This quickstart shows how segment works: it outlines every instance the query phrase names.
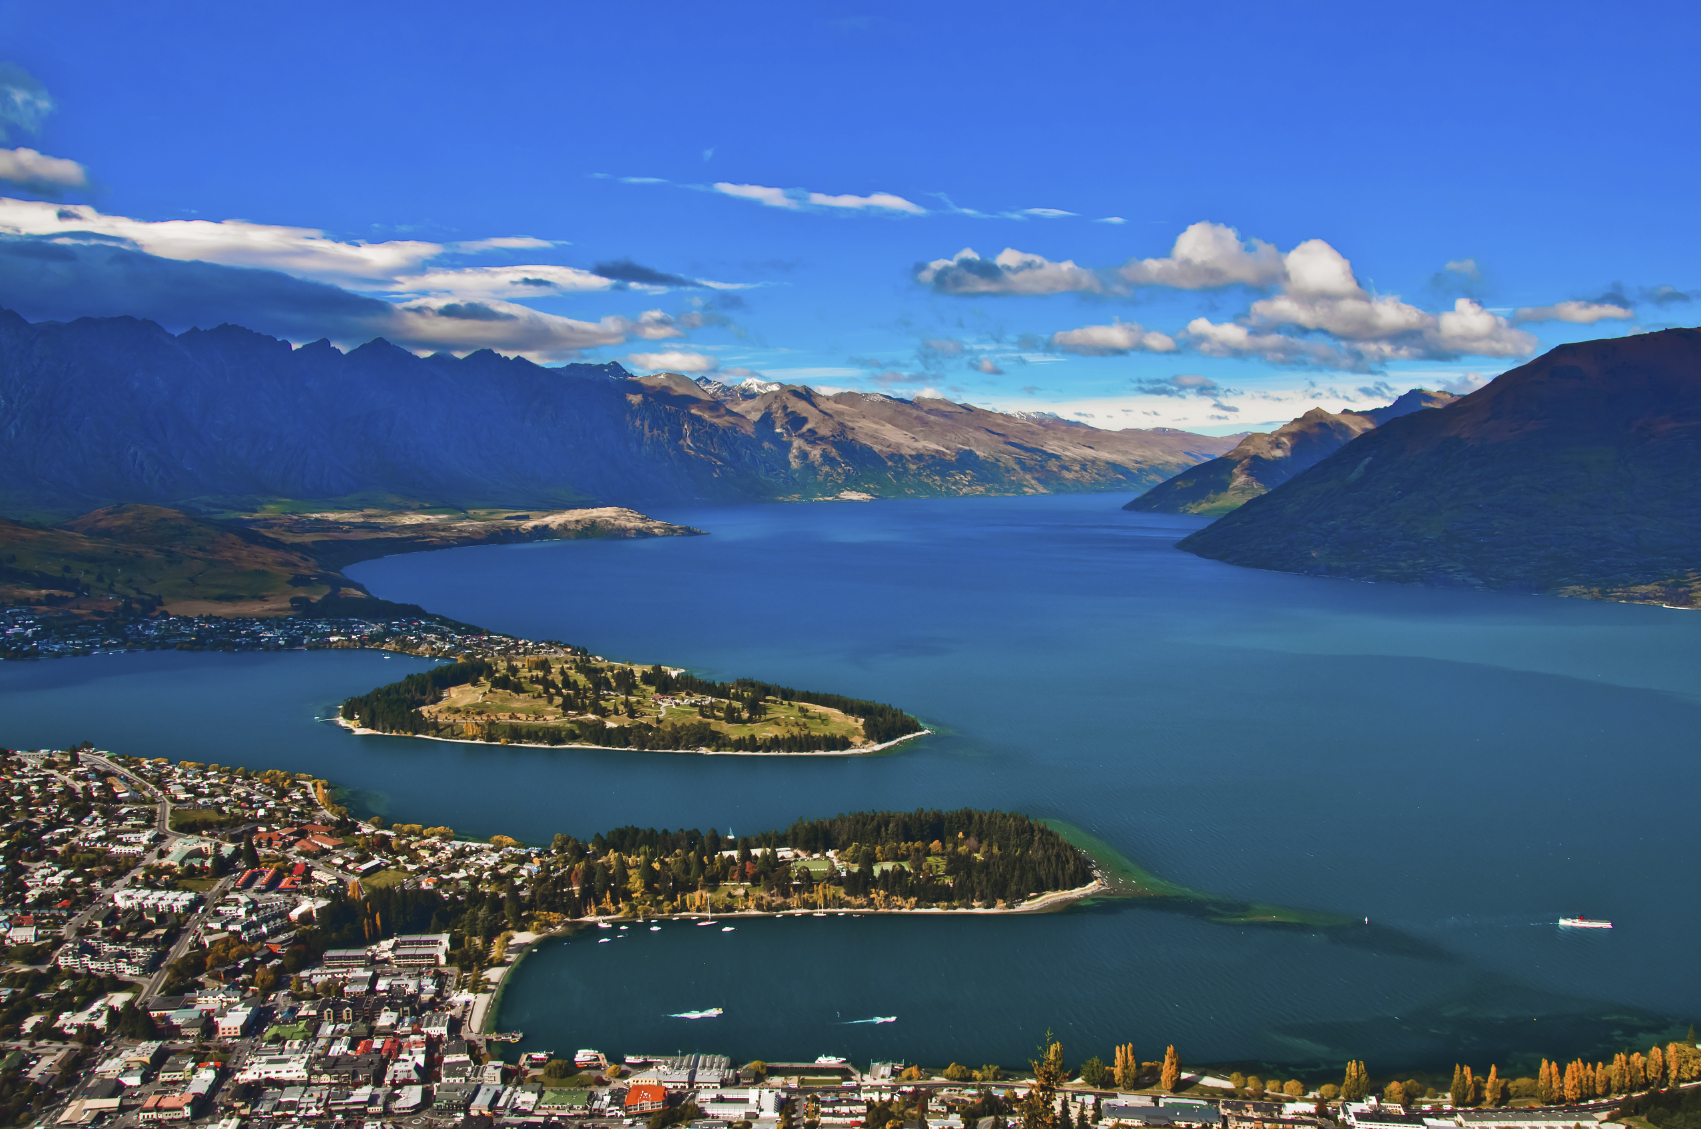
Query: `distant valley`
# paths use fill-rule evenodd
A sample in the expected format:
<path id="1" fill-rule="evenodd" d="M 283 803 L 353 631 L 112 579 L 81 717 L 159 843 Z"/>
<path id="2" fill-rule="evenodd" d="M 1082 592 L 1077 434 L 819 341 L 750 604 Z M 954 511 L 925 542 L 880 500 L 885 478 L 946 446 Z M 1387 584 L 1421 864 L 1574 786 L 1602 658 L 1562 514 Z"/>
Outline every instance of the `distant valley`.
<path id="1" fill-rule="evenodd" d="M 1458 398 L 1451 393 L 1414 389 L 1384 407 L 1362 411 L 1347 410 L 1334 414 L 1318 407 L 1272 432 L 1247 435 L 1230 452 L 1182 472 L 1124 505 L 1123 509 L 1140 512 L 1184 513 L 1218 517 L 1265 493 L 1319 462 L 1359 435 L 1394 418 L 1420 410 L 1444 406 Z"/>

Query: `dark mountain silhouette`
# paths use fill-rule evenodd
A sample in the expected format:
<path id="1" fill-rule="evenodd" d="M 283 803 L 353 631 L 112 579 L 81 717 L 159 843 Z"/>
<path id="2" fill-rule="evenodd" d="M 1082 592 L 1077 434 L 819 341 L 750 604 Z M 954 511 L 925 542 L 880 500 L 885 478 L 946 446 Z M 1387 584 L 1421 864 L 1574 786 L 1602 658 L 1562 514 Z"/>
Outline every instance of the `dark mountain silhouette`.
<path id="1" fill-rule="evenodd" d="M 1384 407 L 1363 411 L 1351 410 L 1335 413 L 1315 408 L 1272 432 L 1249 434 L 1229 453 L 1186 470 L 1125 504 L 1125 511 L 1180 513 L 1216 516 L 1230 512 L 1311 467 L 1359 435 L 1394 418 L 1428 408 L 1440 407 L 1458 398 L 1450 393 L 1413 389 Z"/>
<path id="2" fill-rule="evenodd" d="M 1276 570 L 1426 584 L 1476 586 L 1694 605 L 1701 585 L 1701 329 L 1673 329 L 1644 335 L 1563 345 L 1442 409 L 1408 415 L 1363 434 L 1315 466 L 1182 541 L 1181 548 L 1230 563 Z"/>
<path id="3" fill-rule="evenodd" d="M 0 309 L 0 504 L 16 511 L 72 513 L 120 502 L 241 509 L 268 499 L 408 500 L 471 506 L 563 506 L 608 502 L 632 505 L 836 497 L 847 490 L 882 496 L 1032 493 L 1140 488 L 1226 450 L 1230 442 L 1168 430 L 1104 432 L 1060 421 L 1022 418 L 937 400 L 854 393 L 828 396 L 796 385 L 724 400 L 681 376 L 632 378 L 617 364 L 545 367 L 487 352 L 420 358 L 379 338 L 345 354 L 324 341 L 299 347 L 231 325 L 173 335 L 152 322 L 122 317 L 33 324 Z"/>

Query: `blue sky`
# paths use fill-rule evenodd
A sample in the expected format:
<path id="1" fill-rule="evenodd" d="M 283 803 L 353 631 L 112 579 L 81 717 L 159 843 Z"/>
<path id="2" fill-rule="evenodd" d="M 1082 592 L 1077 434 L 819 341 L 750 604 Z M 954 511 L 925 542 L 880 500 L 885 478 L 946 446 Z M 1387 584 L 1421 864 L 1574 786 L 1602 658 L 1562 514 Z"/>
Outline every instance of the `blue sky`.
<path id="1" fill-rule="evenodd" d="M 90 4 L 0 3 L 0 303 L 37 319 L 134 312 L 179 329 L 233 320 L 301 343 L 322 336 L 350 345 L 380 334 L 422 352 L 490 347 L 551 363 L 576 359 L 954 399 L 1004 409 L 1048 410 L 1107 427 L 1170 425 L 1223 433 L 1286 419 L 1311 406 L 1369 406 L 1416 385 L 1464 390 L 1560 342 L 1696 323 L 1701 296 L 1693 218 L 1697 176 L 1694 6 L 1370 5 L 897 4 L 801 5 Z"/>

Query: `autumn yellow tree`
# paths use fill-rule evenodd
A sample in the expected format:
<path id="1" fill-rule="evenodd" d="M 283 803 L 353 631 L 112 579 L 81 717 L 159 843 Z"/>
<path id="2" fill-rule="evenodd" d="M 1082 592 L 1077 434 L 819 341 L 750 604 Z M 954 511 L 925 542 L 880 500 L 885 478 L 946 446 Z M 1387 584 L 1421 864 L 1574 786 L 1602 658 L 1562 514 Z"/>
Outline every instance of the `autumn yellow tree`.
<path id="1" fill-rule="evenodd" d="M 1646 1083 L 1651 1088 L 1658 1088 L 1663 1084 L 1665 1072 L 1665 1056 L 1659 1045 L 1651 1046 L 1647 1056 Z"/>
<path id="2" fill-rule="evenodd" d="M 1175 1092 L 1179 1086 L 1181 1074 L 1181 1061 L 1174 1045 L 1169 1045 L 1166 1050 L 1161 1070 L 1160 1085 L 1162 1089 L 1171 1092 Z"/>
<path id="3" fill-rule="evenodd" d="M 1500 1105 L 1503 1084 L 1498 1075 L 1497 1065 L 1491 1063 L 1491 1069 L 1484 1086 L 1484 1105 L 1491 1107 Z"/>
<path id="4" fill-rule="evenodd" d="M 1058 1087 L 1066 1080 L 1067 1070 L 1064 1063 L 1062 1046 L 1048 1029 L 1039 1047 L 1040 1057 L 1030 1061 L 1035 1077 L 1034 1084 L 1018 1107 L 1021 1129 L 1057 1129 L 1056 1112 L 1053 1103 Z"/>
<path id="5" fill-rule="evenodd" d="M 1340 1093 L 1342 1100 L 1354 1102 L 1362 1101 L 1369 1092 L 1369 1079 L 1363 1061 L 1349 1061 L 1346 1066 L 1344 1078 Z"/>
<path id="6" fill-rule="evenodd" d="M 1130 1091 L 1136 1088 L 1140 1071 L 1140 1065 L 1131 1043 L 1115 1047 L 1114 1053 L 1114 1078 L 1116 1087 L 1120 1090 Z"/>

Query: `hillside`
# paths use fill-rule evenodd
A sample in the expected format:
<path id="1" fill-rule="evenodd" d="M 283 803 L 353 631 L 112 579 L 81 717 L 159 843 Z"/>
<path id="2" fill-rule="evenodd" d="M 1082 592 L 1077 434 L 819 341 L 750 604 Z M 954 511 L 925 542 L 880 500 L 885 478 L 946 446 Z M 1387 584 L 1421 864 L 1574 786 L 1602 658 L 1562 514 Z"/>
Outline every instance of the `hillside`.
<path id="1" fill-rule="evenodd" d="M 1364 411 L 1348 410 L 1335 414 L 1316 408 L 1272 432 L 1250 434 L 1227 454 L 1186 470 L 1127 503 L 1122 509 L 1141 512 L 1184 513 L 1218 517 L 1265 493 L 1322 460 L 1359 435 L 1394 418 L 1419 410 L 1444 406 L 1458 398 L 1450 393 L 1413 389 L 1384 407 Z"/>
<path id="2" fill-rule="evenodd" d="M 355 600 L 369 600 L 372 614 L 396 607 L 371 598 L 362 585 L 342 575 L 340 569 L 353 562 L 396 553 L 469 545 L 541 540 L 692 535 L 701 532 L 614 508 L 516 514 L 500 511 L 460 514 L 379 513 L 271 514 L 217 520 L 152 505 L 126 504 L 93 511 L 52 528 L 0 519 L 0 605 L 19 604 L 85 614 L 146 614 L 160 608 L 177 615 L 268 616 L 311 610 L 311 603 L 335 596 L 348 614 L 359 610 Z"/>
<path id="3" fill-rule="evenodd" d="M 176 614 L 261 615 L 289 614 L 291 597 L 319 598 L 329 594 L 365 595 L 364 591 L 334 571 L 325 570 L 312 556 L 256 533 L 199 520 L 177 511 L 148 505 L 125 505 L 92 512 L 56 528 L 41 529 L 0 518 L 0 603 L 55 607 L 71 611 L 148 612 L 160 606 Z"/>
<path id="4" fill-rule="evenodd" d="M 251 511 L 277 499 L 335 502 L 334 508 L 398 508 L 397 501 L 465 507 L 555 507 L 832 498 L 842 494 L 935 495 L 1138 489 L 1227 450 L 1231 442 L 1167 430 L 1105 432 L 1058 420 L 1023 418 L 932 400 L 846 392 L 832 397 L 790 385 L 752 396 L 737 391 L 720 397 L 680 376 L 633 379 L 617 364 L 546 367 L 488 352 L 420 358 L 379 338 L 345 354 L 324 341 L 300 347 L 231 325 L 173 335 L 152 322 L 118 317 L 34 324 L 0 310 L 0 507 L 14 513 L 69 514 L 121 501 Z"/>
<path id="5" fill-rule="evenodd" d="M 1441 410 L 1407 415 L 1362 435 L 1310 469 L 1180 542 L 1189 552 L 1249 567 L 1397 582 L 1500 588 L 1695 606 L 1701 594 L 1701 495 L 1695 488 L 1701 457 L 1701 330 L 1677 329 L 1561 346 Z"/>

